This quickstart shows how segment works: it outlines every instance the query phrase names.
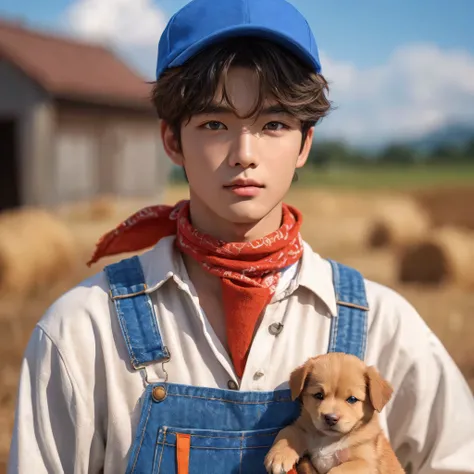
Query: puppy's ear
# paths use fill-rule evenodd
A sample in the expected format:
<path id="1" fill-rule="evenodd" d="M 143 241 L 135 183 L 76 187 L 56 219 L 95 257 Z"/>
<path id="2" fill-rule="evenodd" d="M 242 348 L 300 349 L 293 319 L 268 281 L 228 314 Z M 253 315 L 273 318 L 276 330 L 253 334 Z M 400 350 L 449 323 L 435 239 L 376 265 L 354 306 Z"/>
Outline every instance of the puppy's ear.
<path id="1" fill-rule="evenodd" d="M 310 369 L 310 365 L 307 361 L 305 364 L 297 368 L 291 373 L 289 383 L 292 399 L 295 400 L 301 393 L 304 387 L 304 385 Z"/>
<path id="2" fill-rule="evenodd" d="M 371 366 L 367 368 L 366 376 L 367 376 L 369 392 L 370 399 L 373 406 L 376 411 L 380 412 L 391 398 L 393 391 L 392 386 L 385 380 L 381 376 L 375 367 Z"/>

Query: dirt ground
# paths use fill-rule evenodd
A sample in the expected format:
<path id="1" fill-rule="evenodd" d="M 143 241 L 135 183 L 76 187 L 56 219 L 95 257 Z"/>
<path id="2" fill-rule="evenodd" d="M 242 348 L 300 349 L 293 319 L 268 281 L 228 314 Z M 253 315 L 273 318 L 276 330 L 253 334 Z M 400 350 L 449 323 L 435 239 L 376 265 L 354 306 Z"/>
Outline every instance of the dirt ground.
<path id="1" fill-rule="evenodd" d="M 387 285 L 397 290 L 411 302 L 442 341 L 474 391 L 474 353 L 472 349 L 474 341 L 474 292 L 453 284 L 434 286 L 399 284 L 396 277 L 397 255 L 392 249 L 373 249 L 348 246 L 338 240 L 336 236 L 328 238 L 319 224 L 322 215 L 333 214 L 331 206 L 339 206 L 336 201 L 324 202 L 325 196 L 307 188 L 297 188 L 289 196 L 288 203 L 297 205 L 305 214 L 305 222 L 302 232 L 305 239 L 325 257 L 330 257 L 357 268 L 368 278 Z M 33 327 L 45 310 L 61 293 L 90 274 L 97 271 L 97 267 L 91 270 L 81 265 L 60 282 L 37 295 L 17 300 L 0 299 L 0 352 L 2 363 L 0 375 L 1 379 L 0 398 L 0 473 L 5 472 L 13 419 L 18 377 L 22 354 Z M 433 190 L 413 194 L 428 211 L 436 226 L 449 224 L 474 230 L 474 188 Z M 121 213 L 107 216 L 107 205 L 102 209 L 97 210 L 94 220 L 77 213 L 69 213 L 67 218 L 77 234 L 87 244 L 82 250 L 85 259 L 92 249 L 92 242 L 102 233 L 128 215 L 137 203 L 129 203 L 129 208 L 121 208 Z M 332 219 L 335 231 L 350 233 L 356 228 L 350 219 L 359 212 L 354 210 L 355 203 L 352 195 L 346 195 L 343 207 L 347 205 L 345 228 L 339 226 L 342 218 Z M 174 188 L 169 190 L 165 201 L 171 203 L 186 195 L 184 188 Z M 372 194 L 369 199 L 378 200 L 380 194 Z M 323 206 L 327 207 L 325 212 L 320 211 Z M 341 208 L 335 214 L 341 216 Z M 332 245 L 322 245 L 322 241 Z"/>

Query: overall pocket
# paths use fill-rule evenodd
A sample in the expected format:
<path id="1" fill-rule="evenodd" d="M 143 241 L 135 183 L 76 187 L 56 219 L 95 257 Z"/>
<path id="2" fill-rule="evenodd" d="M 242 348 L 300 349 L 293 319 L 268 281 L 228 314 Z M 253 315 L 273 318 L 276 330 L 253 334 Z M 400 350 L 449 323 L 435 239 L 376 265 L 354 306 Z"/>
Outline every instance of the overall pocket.
<path id="1" fill-rule="evenodd" d="M 167 426 L 163 426 L 158 433 L 153 465 L 153 474 L 267 474 L 264 465 L 264 458 L 273 443 L 276 436 L 281 428 L 276 428 L 248 431 L 226 431 L 176 428 Z"/>

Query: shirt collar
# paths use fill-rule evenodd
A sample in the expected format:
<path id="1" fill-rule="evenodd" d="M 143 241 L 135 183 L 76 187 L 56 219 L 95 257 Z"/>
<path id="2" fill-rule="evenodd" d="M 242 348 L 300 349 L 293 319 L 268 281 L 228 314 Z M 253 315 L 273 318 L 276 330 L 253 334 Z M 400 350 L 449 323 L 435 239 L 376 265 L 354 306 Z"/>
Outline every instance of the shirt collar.
<path id="1" fill-rule="evenodd" d="M 152 292 L 159 288 L 169 279 L 179 277 L 179 268 L 176 261 L 175 249 L 174 244 L 175 236 L 169 236 L 161 239 L 153 248 L 140 255 L 140 259 L 147 287 L 147 292 Z"/>
<path id="2" fill-rule="evenodd" d="M 332 271 L 330 263 L 312 250 L 308 243 L 303 243 L 304 248 L 303 255 L 299 263 L 299 268 L 296 275 L 294 290 L 301 286 L 306 288 L 315 294 L 325 304 L 331 316 L 337 316 L 337 308 L 335 292 L 332 277 Z M 160 287 L 168 280 L 172 278 L 179 285 L 183 285 L 183 277 L 178 259 L 177 251 L 174 246 L 175 236 L 169 236 L 161 239 L 153 248 L 140 256 L 141 263 L 143 268 L 146 284 L 147 282 L 148 292 L 152 292 Z"/>
<path id="3" fill-rule="evenodd" d="M 315 294 L 327 307 L 331 316 L 337 316 L 338 312 L 336 298 L 331 266 L 329 262 L 314 251 L 307 242 L 303 242 L 304 249 L 300 267 L 296 279 L 296 287 L 301 286 L 306 288 Z"/>

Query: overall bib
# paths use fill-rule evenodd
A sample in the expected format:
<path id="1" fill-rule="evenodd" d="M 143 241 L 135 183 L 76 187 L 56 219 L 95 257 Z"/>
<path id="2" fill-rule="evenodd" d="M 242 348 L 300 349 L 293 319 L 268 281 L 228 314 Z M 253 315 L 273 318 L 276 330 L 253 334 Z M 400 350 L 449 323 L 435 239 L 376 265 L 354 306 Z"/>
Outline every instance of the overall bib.
<path id="1" fill-rule="evenodd" d="M 134 442 L 131 449 L 126 474 L 266 474 L 263 461 L 279 430 L 294 421 L 300 413 L 299 401 L 292 401 L 289 389 L 261 392 L 211 388 L 162 382 L 147 384 L 141 401 L 142 410 Z M 132 367 L 139 371 L 147 365 L 168 360 L 170 356 L 161 335 L 151 299 L 147 293 L 144 276 L 138 257 L 133 257 L 108 266 L 105 270 L 120 326 L 129 354 Z M 368 308 L 363 278 L 357 271 L 331 260 L 339 315 L 332 320 L 328 352 L 344 352 L 364 358 L 367 333 L 367 314 Z"/>

